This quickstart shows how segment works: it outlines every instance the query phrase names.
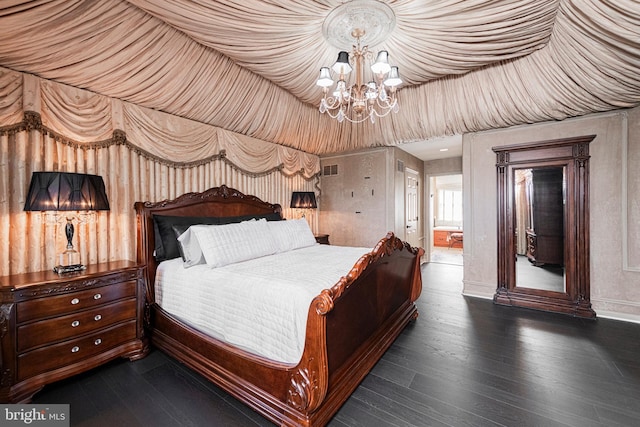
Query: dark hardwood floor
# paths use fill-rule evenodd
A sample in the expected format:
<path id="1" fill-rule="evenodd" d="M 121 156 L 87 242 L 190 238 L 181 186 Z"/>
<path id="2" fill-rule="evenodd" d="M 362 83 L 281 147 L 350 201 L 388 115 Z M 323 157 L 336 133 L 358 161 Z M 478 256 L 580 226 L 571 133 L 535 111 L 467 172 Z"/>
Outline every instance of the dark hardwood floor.
<path id="1" fill-rule="evenodd" d="M 497 306 L 490 301 L 463 297 L 461 293 L 462 266 L 430 263 L 423 267 L 424 289 L 419 302 L 420 318 L 407 328 L 332 420 L 329 426 L 475 426 L 640 426 L 640 325 L 603 319 L 589 321 L 541 312 Z M 72 426 L 267 426 L 272 425 L 218 388 L 159 351 L 154 351 L 146 358 L 136 362 L 119 360 L 74 378 L 47 386 L 35 396 L 34 403 L 70 403 Z"/>

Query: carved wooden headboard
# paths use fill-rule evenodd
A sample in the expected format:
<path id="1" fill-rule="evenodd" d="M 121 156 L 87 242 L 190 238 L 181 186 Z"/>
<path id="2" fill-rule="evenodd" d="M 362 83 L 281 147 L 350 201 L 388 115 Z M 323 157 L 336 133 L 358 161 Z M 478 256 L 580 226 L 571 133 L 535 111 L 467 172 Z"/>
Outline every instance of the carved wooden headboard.
<path id="1" fill-rule="evenodd" d="M 186 193 L 173 200 L 166 200 L 159 202 L 136 202 L 134 206 L 136 212 L 137 226 L 137 262 L 146 266 L 145 274 L 147 290 L 147 298 L 152 302 L 154 298 L 154 284 L 157 262 L 154 256 L 155 238 L 153 220 L 153 215 L 160 215 L 194 217 L 230 217 L 248 215 L 260 215 L 277 213 L 282 218 L 282 209 L 280 205 L 267 203 L 254 196 L 246 195 L 235 189 L 223 185 L 212 188 L 201 193 Z"/>

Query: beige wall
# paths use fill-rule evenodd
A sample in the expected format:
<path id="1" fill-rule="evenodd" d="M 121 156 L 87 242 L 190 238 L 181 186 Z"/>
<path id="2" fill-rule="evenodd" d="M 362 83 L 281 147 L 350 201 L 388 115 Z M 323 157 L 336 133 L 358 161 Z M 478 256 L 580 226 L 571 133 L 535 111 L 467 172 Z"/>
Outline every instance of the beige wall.
<path id="1" fill-rule="evenodd" d="M 456 174 L 461 174 L 463 170 L 462 163 L 463 165 L 462 157 L 453 157 L 451 158 L 439 159 L 424 162 L 424 166 L 425 174 L 429 176 L 441 175 Z"/>
<path id="2" fill-rule="evenodd" d="M 391 230 L 404 239 L 404 174 L 396 172 L 397 160 L 402 160 L 406 167 L 416 170 L 421 179 L 423 172 L 422 162 L 413 156 L 396 148 L 387 147 L 362 151 L 321 157 L 321 170 L 326 166 L 337 165 L 338 175 L 322 175 L 321 180 L 321 195 L 319 217 L 319 232 L 329 234 L 331 243 L 336 245 L 372 247 Z"/>
<path id="3" fill-rule="evenodd" d="M 534 141 L 595 134 L 595 138 L 590 145 L 590 184 L 591 302 L 598 316 L 616 318 L 640 322 L 640 237 L 640 173 L 640 109 L 620 110 L 616 112 L 591 115 L 565 121 L 523 126 L 465 135 L 463 141 L 464 228 L 465 232 L 464 259 L 464 295 L 492 298 L 497 285 L 496 194 L 496 157 L 491 147 Z"/>
<path id="4" fill-rule="evenodd" d="M 331 243 L 335 245 L 373 247 L 393 226 L 393 207 L 388 189 L 388 176 L 391 162 L 388 149 L 382 148 L 321 158 L 321 169 L 328 165 L 337 165 L 338 175 L 321 176 L 321 196 L 319 218 L 319 232 L 329 234 Z"/>

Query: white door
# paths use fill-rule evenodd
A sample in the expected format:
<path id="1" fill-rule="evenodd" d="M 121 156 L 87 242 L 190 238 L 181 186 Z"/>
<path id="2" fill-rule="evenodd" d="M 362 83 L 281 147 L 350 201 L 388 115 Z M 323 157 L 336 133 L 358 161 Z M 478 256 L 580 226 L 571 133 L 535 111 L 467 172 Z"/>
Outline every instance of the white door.
<path id="1" fill-rule="evenodd" d="M 405 182 L 406 186 L 405 193 L 405 240 L 412 246 L 416 247 L 420 246 L 420 237 L 418 232 L 419 226 L 419 188 L 418 173 L 407 168 L 405 171 Z"/>

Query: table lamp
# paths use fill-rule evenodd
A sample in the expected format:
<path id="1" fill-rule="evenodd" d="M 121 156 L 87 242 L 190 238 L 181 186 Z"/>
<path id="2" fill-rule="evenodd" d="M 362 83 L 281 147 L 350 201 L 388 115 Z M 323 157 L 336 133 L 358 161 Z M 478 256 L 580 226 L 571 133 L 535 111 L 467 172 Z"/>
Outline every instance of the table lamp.
<path id="1" fill-rule="evenodd" d="M 33 172 L 29 189 L 24 207 L 24 211 L 52 211 L 56 212 L 65 211 L 90 211 L 109 210 L 109 204 L 102 177 L 95 175 L 59 172 Z M 60 256 L 60 263 L 53 270 L 58 273 L 84 270 L 85 266 L 80 263 L 79 254 L 74 248 L 72 241 L 74 233 L 73 216 L 66 216 L 65 232 L 67 243 L 66 249 Z M 67 259 L 67 265 L 62 265 Z M 72 262 L 75 258 L 78 262 Z"/>
<path id="2" fill-rule="evenodd" d="M 290 208 L 303 209 L 316 209 L 317 205 L 315 196 L 315 192 L 293 192 L 291 200 Z M 302 216 L 305 217 L 304 210 Z"/>

